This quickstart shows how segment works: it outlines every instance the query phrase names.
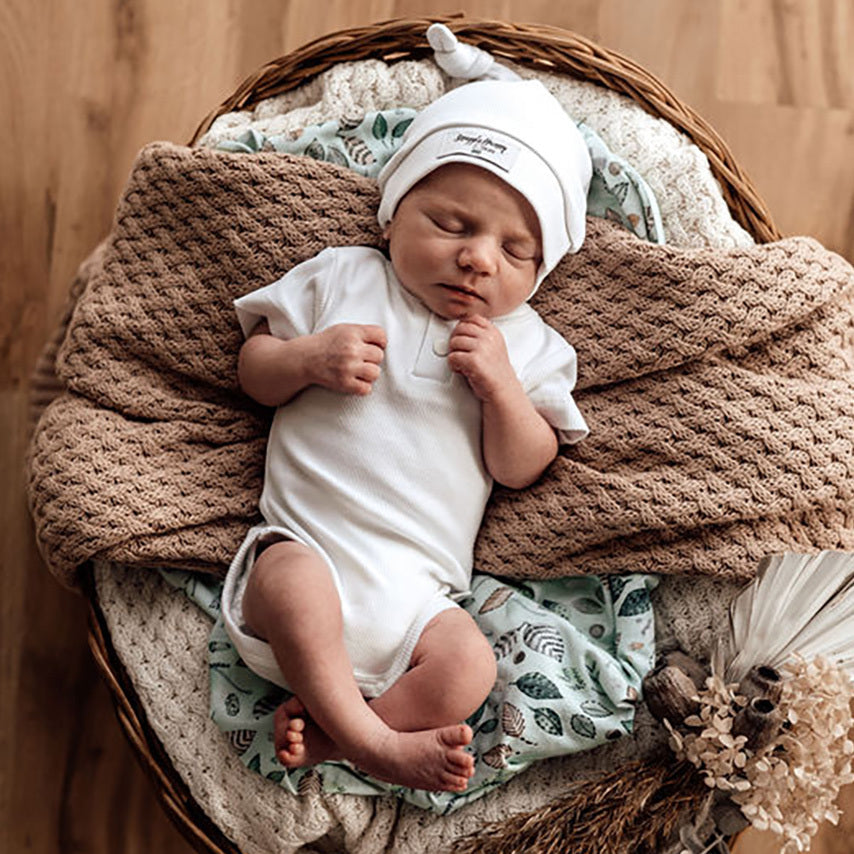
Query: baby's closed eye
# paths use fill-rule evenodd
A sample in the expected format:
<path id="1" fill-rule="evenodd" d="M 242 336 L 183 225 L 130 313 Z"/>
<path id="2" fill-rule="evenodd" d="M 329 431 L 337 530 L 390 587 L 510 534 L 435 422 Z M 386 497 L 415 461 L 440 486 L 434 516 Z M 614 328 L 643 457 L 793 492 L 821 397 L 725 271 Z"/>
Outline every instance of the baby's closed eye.
<path id="1" fill-rule="evenodd" d="M 465 230 L 465 225 L 459 218 L 449 215 L 435 213 L 430 215 L 430 220 L 442 231 L 453 234 L 462 234 Z"/>
<path id="2" fill-rule="evenodd" d="M 508 241 L 503 244 L 503 250 L 514 259 L 522 261 L 534 260 L 538 258 L 539 252 L 537 245 L 531 241 L 523 240 L 521 241 Z"/>

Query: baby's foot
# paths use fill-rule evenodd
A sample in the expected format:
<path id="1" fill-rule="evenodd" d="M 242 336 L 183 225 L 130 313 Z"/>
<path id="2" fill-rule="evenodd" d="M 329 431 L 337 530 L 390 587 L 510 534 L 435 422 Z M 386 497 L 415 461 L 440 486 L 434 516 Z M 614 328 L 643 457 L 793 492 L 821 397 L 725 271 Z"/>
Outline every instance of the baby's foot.
<path id="1" fill-rule="evenodd" d="M 408 787 L 433 791 L 464 791 L 474 773 L 474 758 L 462 749 L 472 741 L 472 729 L 464 724 L 414 732 L 398 732 L 391 730 L 376 748 L 345 753 L 334 741 L 307 716 L 305 707 L 297 697 L 292 697 L 276 709 L 274 739 L 277 758 L 287 768 L 303 767 L 330 760 L 350 759 L 363 771 L 380 780 Z"/>
<path id="2" fill-rule="evenodd" d="M 304 704 L 294 695 L 277 708 L 274 717 L 274 742 L 277 758 L 282 765 L 289 768 L 305 767 L 336 758 L 342 758 L 334 743 L 327 735 L 308 718 Z"/>
<path id="3" fill-rule="evenodd" d="M 464 791 L 474 773 L 474 758 L 462 749 L 472 741 L 472 730 L 465 723 L 435 729 L 416 732 L 391 732 L 380 748 L 354 760 L 360 768 L 378 779 L 408 787 L 433 791 Z"/>

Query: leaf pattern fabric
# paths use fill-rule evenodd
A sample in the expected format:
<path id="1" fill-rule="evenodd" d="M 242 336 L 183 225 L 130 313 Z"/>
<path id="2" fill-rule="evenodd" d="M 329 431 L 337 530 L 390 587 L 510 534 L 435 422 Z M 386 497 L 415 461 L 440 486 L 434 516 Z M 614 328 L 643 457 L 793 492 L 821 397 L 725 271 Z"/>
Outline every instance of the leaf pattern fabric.
<path id="1" fill-rule="evenodd" d="M 211 681 L 211 715 L 246 766 L 295 794 L 305 794 L 319 791 L 365 795 L 394 794 L 421 808 L 444 814 L 471 802 L 541 759 L 587 750 L 631 732 L 642 679 L 654 663 L 654 615 L 649 594 L 656 582 L 655 576 L 585 577 L 508 583 L 486 575 L 474 575 L 471 593 L 460 604 L 472 615 L 493 646 L 499 674 L 492 693 L 468 721 L 474 732 L 475 775 L 464 793 L 433 793 L 377 782 L 344 763 L 327 763 L 311 768 L 286 770 L 275 760 L 272 735 L 274 710 L 289 695 L 251 672 L 235 653 L 220 618 L 221 584 L 190 573 L 162 569 L 165 579 L 184 592 L 215 621 L 208 646 Z"/>

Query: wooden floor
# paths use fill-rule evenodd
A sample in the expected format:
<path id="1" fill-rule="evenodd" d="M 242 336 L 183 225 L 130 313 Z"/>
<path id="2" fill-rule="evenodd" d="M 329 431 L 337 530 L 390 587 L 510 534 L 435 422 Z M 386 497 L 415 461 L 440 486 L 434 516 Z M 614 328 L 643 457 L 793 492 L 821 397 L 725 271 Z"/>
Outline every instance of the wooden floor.
<path id="1" fill-rule="evenodd" d="M 136 150 L 154 138 L 186 142 L 200 119 L 261 63 L 331 30 L 392 18 L 455 12 L 461 6 L 420 0 L 3 0 L 0 4 L 0 113 L 6 123 L 0 154 L 0 428 L 2 435 L 0 529 L 3 551 L 0 604 L 0 852 L 115 854 L 154 851 L 176 854 L 190 849 L 163 816 L 114 721 L 107 693 L 96 676 L 86 648 L 83 603 L 52 581 L 35 551 L 22 490 L 28 378 L 38 353 L 58 317 L 74 269 L 108 229 L 113 208 Z M 470 0 L 462 6 L 469 15 L 548 24 L 569 28 L 628 55 L 655 73 L 720 131 L 762 192 L 784 233 L 809 233 L 854 261 L 854 0 L 507 0 L 493 3 Z M 854 851 L 854 793 L 847 791 L 845 827 L 823 829 L 812 850 L 825 854 Z M 739 845 L 740 854 L 776 851 L 773 840 L 751 833 Z"/>

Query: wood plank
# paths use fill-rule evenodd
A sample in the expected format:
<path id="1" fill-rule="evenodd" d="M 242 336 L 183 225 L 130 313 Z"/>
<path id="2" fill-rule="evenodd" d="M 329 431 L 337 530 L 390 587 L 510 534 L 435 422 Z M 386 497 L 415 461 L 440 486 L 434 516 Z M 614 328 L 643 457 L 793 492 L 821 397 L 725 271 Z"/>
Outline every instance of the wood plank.
<path id="1" fill-rule="evenodd" d="M 27 370 L 46 331 L 42 317 L 41 290 L 31 286 L 31 281 L 46 278 L 49 266 L 46 250 L 52 226 L 51 206 L 45 176 L 49 145 L 42 132 L 47 100 L 43 76 L 30 74 L 33 65 L 38 67 L 47 60 L 47 42 L 40 31 L 44 16 L 31 5 L 17 1 L 0 5 L 0 104 L 4 105 L 14 142 L 0 147 L 0 250 L 0 365 L 0 389 L 19 388 L 26 378 Z M 32 108 L 25 116 L 20 109 L 21 93 L 32 99 Z"/>
<path id="2" fill-rule="evenodd" d="M 854 104 L 852 97 L 854 79 L 854 9 L 848 0 L 798 0 L 791 2 L 776 0 L 757 0 L 747 3 L 736 0 L 723 0 L 721 43 L 727 52 L 740 61 L 722 63 L 719 81 L 719 95 L 722 100 L 752 103 L 849 110 Z"/>
<path id="3" fill-rule="evenodd" d="M 0 852 L 185 852 L 191 850 L 164 816 L 114 720 L 106 690 L 100 685 L 86 647 L 83 604 L 51 580 L 34 548 L 23 492 L 27 381 L 40 348 L 59 315 L 73 271 L 104 234 L 136 151 L 149 140 L 187 141 L 200 119 L 264 61 L 331 31 L 394 17 L 426 17 L 455 9 L 437 0 L 240 0 L 200 3 L 194 0 L 6 0 L 0 6 L 0 105 L 12 138 L 0 150 L 0 466 L 0 538 L 5 562 L 0 594 Z M 854 261 L 854 5 L 850 0 L 580 0 L 472 0 L 464 5 L 471 16 L 536 22 L 573 29 L 644 64 L 718 128 L 760 188 L 785 233 L 810 233 Z M 845 816 L 841 828 L 823 827 L 812 849 L 819 854 L 854 852 L 854 788 L 844 792 Z M 738 854 L 778 851 L 774 837 L 750 832 L 739 842 Z"/>
<path id="4" fill-rule="evenodd" d="M 690 105 L 702 115 L 702 105 L 710 98 L 713 76 L 709 73 L 715 66 L 719 24 L 718 3 L 685 3 L 680 0 L 657 0 L 645 3 L 636 3 L 629 0 L 606 0 L 601 6 L 599 18 L 599 39 L 602 44 L 630 57 L 668 85 L 681 100 Z"/>
<path id="5" fill-rule="evenodd" d="M 728 142 L 736 157 L 759 187 L 783 234 L 800 234 L 816 236 L 829 248 L 854 261 L 854 159 L 849 155 L 854 148 L 854 119 L 849 111 L 757 105 L 713 103 L 706 112 L 710 120 Z"/>

